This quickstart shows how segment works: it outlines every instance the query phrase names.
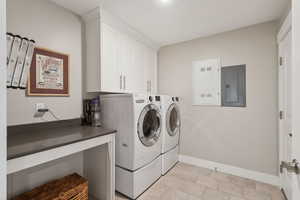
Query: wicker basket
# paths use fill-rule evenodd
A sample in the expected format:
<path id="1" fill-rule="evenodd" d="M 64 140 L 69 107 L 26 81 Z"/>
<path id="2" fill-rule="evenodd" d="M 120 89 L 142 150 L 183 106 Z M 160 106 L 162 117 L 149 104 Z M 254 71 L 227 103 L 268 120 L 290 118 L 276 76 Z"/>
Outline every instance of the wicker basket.
<path id="1" fill-rule="evenodd" d="M 87 180 L 77 174 L 73 174 L 68 176 L 67 176 L 57 180 L 52 181 L 44 185 L 38 187 L 32 190 L 14 198 L 13 200 L 88 200 L 88 184 Z"/>

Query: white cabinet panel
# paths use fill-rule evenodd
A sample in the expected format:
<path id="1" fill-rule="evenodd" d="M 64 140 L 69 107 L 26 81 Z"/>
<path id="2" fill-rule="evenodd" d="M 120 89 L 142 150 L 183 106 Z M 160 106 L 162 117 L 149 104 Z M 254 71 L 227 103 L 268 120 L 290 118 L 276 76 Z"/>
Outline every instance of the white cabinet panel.
<path id="1" fill-rule="evenodd" d="M 212 60 L 196 61 L 193 64 L 193 71 L 192 69 L 193 76 L 193 105 L 203 105 L 220 106 L 221 104 L 221 99 L 220 95 L 221 89 L 220 83 L 221 85 L 221 73 L 220 69 L 221 69 L 220 59 L 210 59 Z"/>
<path id="2" fill-rule="evenodd" d="M 118 59 L 118 64 L 120 72 L 119 72 L 121 76 L 120 82 L 122 90 L 129 92 L 132 90 L 132 86 L 133 84 L 129 76 L 127 76 L 127 72 L 131 70 L 132 66 L 132 55 L 133 49 L 129 38 L 124 35 L 120 35 L 119 40 Z"/>
<path id="3" fill-rule="evenodd" d="M 157 58 L 157 53 L 154 49 L 148 48 L 146 48 L 145 51 L 145 67 L 144 74 L 145 79 L 144 84 L 144 90 L 145 90 L 149 93 L 156 93 L 156 72 L 157 62 L 156 64 Z"/>
<path id="4" fill-rule="evenodd" d="M 107 25 L 103 23 L 101 23 L 101 90 L 107 92 L 120 92 L 122 88 L 120 78 L 121 80 L 121 75 L 120 70 L 118 64 L 118 57 L 119 41 L 119 37 L 118 32 L 113 29 Z"/>
<path id="5" fill-rule="evenodd" d="M 140 93 L 145 92 L 143 87 L 144 77 L 144 68 L 145 64 L 144 60 L 145 56 L 144 46 L 140 43 L 136 41 L 133 41 L 133 66 L 132 70 L 128 72 L 128 74 L 131 73 L 131 77 L 134 81 L 134 91 Z"/>
<path id="6" fill-rule="evenodd" d="M 142 68 L 140 64 L 139 64 L 141 59 L 142 59 L 140 55 L 139 44 L 133 39 L 124 35 L 122 35 L 120 42 L 121 43 L 120 48 L 120 53 L 119 57 L 120 61 L 120 66 L 122 77 L 123 91 L 128 93 L 135 92 L 142 92 L 141 88 L 140 90 L 140 86 L 142 83 L 142 79 L 140 76 L 140 71 Z"/>
<path id="7" fill-rule="evenodd" d="M 100 79 L 101 75 L 100 64 L 100 25 L 98 17 L 93 19 L 91 19 L 85 23 L 86 45 L 86 68 L 87 66 L 86 73 L 86 88 L 87 92 L 90 92 L 101 91 L 101 84 Z"/>

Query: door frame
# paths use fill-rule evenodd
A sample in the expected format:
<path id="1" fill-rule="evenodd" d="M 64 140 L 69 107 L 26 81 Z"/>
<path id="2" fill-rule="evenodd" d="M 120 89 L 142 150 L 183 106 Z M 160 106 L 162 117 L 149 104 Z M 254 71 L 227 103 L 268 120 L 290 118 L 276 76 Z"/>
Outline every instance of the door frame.
<path id="1" fill-rule="evenodd" d="M 290 11 L 282 25 L 278 33 L 277 38 L 277 42 L 278 44 L 284 39 L 288 32 L 292 30 L 292 12 Z"/>
<path id="2" fill-rule="evenodd" d="M 6 0 L 1 0 L 0 3 L 0 112 L 0 166 L 0 199 L 7 199 L 7 188 L 6 190 L 7 185 L 6 181 L 7 177 L 6 168 L 6 161 L 7 155 L 6 153 L 7 149 L 6 145 L 7 141 L 6 132 L 6 126 L 7 126 L 6 122 L 7 118 L 6 113 L 7 115 L 6 108 L 7 110 L 6 101 L 6 47 Z"/>
<path id="3" fill-rule="evenodd" d="M 286 32 L 291 31 L 292 35 L 292 56 L 291 54 L 292 64 L 291 86 L 292 92 L 292 127 L 293 137 L 291 149 L 291 155 L 292 159 L 296 159 L 300 162 L 300 150 L 299 146 L 300 142 L 300 126 L 299 122 L 300 116 L 300 97 L 299 86 L 300 82 L 299 80 L 300 70 L 299 66 L 300 66 L 300 19 L 300 2 L 297 0 L 292 0 L 292 10 L 287 19 L 283 25 L 278 35 L 278 41 L 284 37 Z M 300 176 L 293 173 L 291 175 L 291 198 L 288 200 L 298 200 L 300 197 Z M 292 26 L 291 30 L 287 29 Z"/>
<path id="4" fill-rule="evenodd" d="M 292 112 L 292 131 L 293 131 L 292 158 L 300 161 L 300 150 L 299 146 L 300 142 L 300 126 L 299 122 L 300 116 L 300 95 L 299 88 L 300 80 L 299 82 L 300 70 L 300 19 L 300 0 L 292 0 L 292 57 Z M 296 200 L 300 199 L 300 175 L 294 174 L 292 182 L 292 199 L 289 200 Z"/>
<path id="5" fill-rule="evenodd" d="M 278 67 L 278 97 L 279 101 L 282 97 L 279 95 L 283 95 L 280 92 L 281 83 L 281 79 L 279 77 L 282 76 L 280 68 L 282 67 L 280 61 L 281 63 L 280 47 L 281 43 L 285 40 L 289 33 L 290 34 L 291 34 L 292 28 L 292 13 L 290 12 L 287 16 L 279 31 L 277 36 L 278 52 L 278 62 L 279 60 Z M 279 160 L 278 166 L 280 166 L 282 160 L 283 161 L 287 161 L 283 159 L 283 154 L 285 150 L 281 149 L 284 145 L 281 144 L 284 142 L 284 135 L 282 134 L 288 134 L 286 133 L 282 133 L 281 126 L 281 119 L 278 118 L 278 142 L 279 154 L 278 156 Z M 282 176 L 279 171 L 279 174 L 282 190 L 286 187 L 285 182 Z M 287 74 L 289 70 L 288 71 L 286 67 L 285 69 L 285 73 L 283 74 L 286 78 L 282 81 L 285 81 L 284 85 L 288 83 L 286 82 L 288 78 L 292 78 L 287 76 L 290 76 Z M 282 110 L 280 103 L 280 102 L 278 102 L 278 106 L 279 112 L 284 111 L 284 113 L 287 113 L 287 110 Z M 283 91 L 286 93 L 287 95 L 287 91 Z M 290 74 L 291 77 L 293 75 L 291 74 Z"/>

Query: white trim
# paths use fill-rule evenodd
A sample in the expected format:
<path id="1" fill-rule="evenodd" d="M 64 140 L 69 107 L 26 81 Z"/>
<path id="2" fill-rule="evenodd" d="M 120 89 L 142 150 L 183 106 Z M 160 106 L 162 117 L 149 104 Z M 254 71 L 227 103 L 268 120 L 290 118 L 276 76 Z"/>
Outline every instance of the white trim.
<path id="1" fill-rule="evenodd" d="M 100 19 L 100 8 L 98 7 L 94 9 L 86 13 L 85 13 L 81 16 L 84 22 L 89 22 L 90 20 L 99 19 Z"/>
<path id="2" fill-rule="evenodd" d="M 300 117 L 300 99 L 299 86 L 300 82 L 299 78 L 300 74 L 300 56 L 299 58 L 300 52 L 300 0 L 292 0 L 292 58 L 292 78 L 291 76 L 292 84 L 292 106 L 291 104 L 292 110 L 292 123 L 291 121 L 293 134 L 292 142 L 291 159 L 295 159 L 300 160 L 300 147 L 299 149 L 300 141 L 300 125 L 299 121 Z M 290 200 L 300 200 L 300 175 L 293 174 L 291 180 L 291 186 L 292 196 Z"/>
<path id="3" fill-rule="evenodd" d="M 6 173 L 6 156 L 7 158 L 6 147 L 7 140 L 6 134 L 7 136 L 6 129 L 7 124 L 6 109 L 6 74 L 6 20 L 6 0 L 1 0 L 0 3 L 0 199 L 7 199 L 6 178 L 7 178 Z"/>
<path id="4" fill-rule="evenodd" d="M 279 176 L 272 175 L 259 172 L 245 169 L 237 167 L 219 163 L 201 159 L 193 157 L 183 155 L 179 155 L 179 161 L 185 163 L 214 170 L 217 168 L 218 171 L 233 175 L 242 177 L 269 184 L 273 185 L 280 186 L 280 181 Z"/>
<path id="5" fill-rule="evenodd" d="M 284 39 L 287 34 L 292 28 L 292 13 L 290 12 L 286 18 L 284 22 L 281 27 L 277 36 L 277 42 L 279 43 Z"/>
<path id="6" fill-rule="evenodd" d="M 85 176 L 87 176 L 89 181 L 94 187 L 91 187 L 89 193 L 97 199 L 115 200 L 115 134 L 110 135 L 102 136 L 79 142 L 33 154 L 14 159 L 8 160 L 7 165 L 7 174 L 10 174 L 42 164 L 77 153 L 100 146 L 100 145 L 107 144 L 107 161 L 105 169 L 106 179 L 106 185 L 103 184 L 103 178 L 99 175 L 99 170 L 102 167 L 103 159 L 101 151 L 96 150 L 97 152 L 95 155 L 95 151 L 89 152 L 85 152 L 88 153 L 84 156 L 87 158 L 93 159 L 88 162 L 88 165 L 85 170 Z M 105 190 L 106 194 L 101 194 L 103 190 Z M 95 171 L 98 175 L 95 176 Z"/>
<path id="7" fill-rule="evenodd" d="M 7 174 L 10 174 L 26 169 L 46 163 L 51 161 L 71 155 L 89 149 L 108 143 L 112 142 L 114 139 L 114 135 L 106 135 L 108 136 L 103 136 L 71 144 L 45 151 L 13 159 L 7 161 Z"/>
<path id="8" fill-rule="evenodd" d="M 108 168 L 106 179 L 108 185 L 110 185 L 110 187 L 106 187 L 106 199 L 109 200 L 115 200 L 115 135 L 112 135 L 112 139 L 111 142 L 108 143 L 108 155 L 107 170 Z"/>

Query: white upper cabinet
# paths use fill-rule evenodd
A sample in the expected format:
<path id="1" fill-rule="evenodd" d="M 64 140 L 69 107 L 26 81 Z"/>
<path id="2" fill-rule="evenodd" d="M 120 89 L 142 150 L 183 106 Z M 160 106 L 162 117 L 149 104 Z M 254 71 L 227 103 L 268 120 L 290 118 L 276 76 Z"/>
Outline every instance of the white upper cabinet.
<path id="1" fill-rule="evenodd" d="M 139 47 L 140 45 L 136 41 L 129 37 L 125 35 L 122 35 L 121 39 L 120 56 L 121 63 L 120 65 L 122 73 L 123 83 L 124 92 L 132 93 L 133 92 L 144 92 L 142 87 L 141 84 L 143 81 L 143 68 L 141 64 L 143 58 L 140 56 Z"/>
<path id="2" fill-rule="evenodd" d="M 111 21 L 105 22 L 100 16 L 100 14 L 91 13 L 84 17 L 86 29 L 86 51 L 87 55 L 86 70 L 86 80 L 87 92 L 100 92 L 123 93 L 156 93 L 157 50 L 140 41 L 131 35 L 111 25 Z"/>

